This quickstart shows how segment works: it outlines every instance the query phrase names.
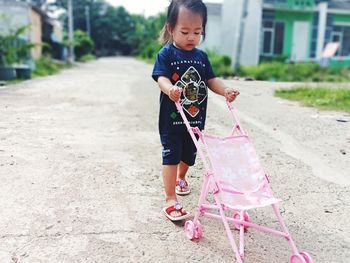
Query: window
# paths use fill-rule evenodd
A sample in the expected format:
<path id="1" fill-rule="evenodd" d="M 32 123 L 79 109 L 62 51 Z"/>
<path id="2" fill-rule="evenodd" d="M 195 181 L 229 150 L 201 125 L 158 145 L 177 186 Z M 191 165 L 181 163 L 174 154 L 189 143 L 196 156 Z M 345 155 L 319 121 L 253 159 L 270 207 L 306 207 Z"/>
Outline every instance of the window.
<path id="1" fill-rule="evenodd" d="M 279 55 L 280 55 L 283 53 L 283 49 L 284 31 L 284 23 L 280 22 L 276 22 L 275 27 L 275 31 L 274 48 L 274 54 Z"/>
<path id="2" fill-rule="evenodd" d="M 284 23 L 282 22 L 272 21 L 266 22 L 266 20 L 263 24 L 262 35 L 262 55 L 266 56 L 281 55 L 283 54 L 284 31 Z"/>
<path id="3" fill-rule="evenodd" d="M 342 56 L 349 56 L 350 54 L 350 26 L 346 26 L 343 31 L 343 35 L 341 52 Z"/>
<path id="4" fill-rule="evenodd" d="M 332 42 L 338 42 L 340 43 L 336 56 L 350 56 L 350 24 L 348 27 L 347 25 L 345 26 L 335 25 L 337 26 L 334 26 L 332 31 L 331 38 L 330 38 Z"/>
<path id="5" fill-rule="evenodd" d="M 263 54 L 267 55 L 271 55 L 273 54 L 272 49 L 273 29 L 264 29 L 263 32 Z"/>

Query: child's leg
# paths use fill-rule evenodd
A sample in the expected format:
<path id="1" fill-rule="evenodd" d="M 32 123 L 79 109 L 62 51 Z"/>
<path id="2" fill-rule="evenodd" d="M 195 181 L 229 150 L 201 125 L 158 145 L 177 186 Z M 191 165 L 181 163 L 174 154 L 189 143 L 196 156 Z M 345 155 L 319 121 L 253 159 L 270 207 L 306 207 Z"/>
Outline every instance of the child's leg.
<path id="1" fill-rule="evenodd" d="M 161 134 L 161 140 L 163 148 L 162 154 L 163 162 L 162 174 L 164 186 L 166 203 L 166 207 L 163 208 L 163 211 L 168 218 L 173 221 L 183 220 L 188 217 L 189 213 L 187 213 L 177 201 L 176 190 L 175 192 L 177 173 L 179 164 L 181 156 L 182 147 L 181 134 Z"/>
<path id="2" fill-rule="evenodd" d="M 176 202 L 177 204 L 177 199 L 175 191 L 176 180 L 176 176 L 178 168 L 178 165 L 163 165 L 162 174 L 166 199 L 166 207 L 173 206 Z M 171 212 L 170 211 L 170 216 L 175 217 L 177 217 L 181 216 L 181 212 L 176 210 Z"/>
<path id="3" fill-rule="evenodd" d="M 175 190 L 176 180 L 176 176 L 178 168 L 178 165 L 163 165 L 162 174 L 163 179 L 164 187 L 166 198 L 166 202 L 176 202 L 177 198 L 176 197 Z"/>
<path id="4" fill-rule="evenodd" d="M 185 163 L 181 161 L 179 165 L 178 164 L 177 175 L 177 179 L 180 180 L 186 180 L 185 177 L 187 172 L 189 168 L 189 166 Z"/>
<path id="5" fill-rule="evenodd" d="M 186 195 L 190 193 L 189 187 L 188 183 L 186 179 L 186 174 L 189 168 L 189 164 L 188 166 L 185 162 L 181 161 L 178 166 L 177 173 L 177 181 L 178 181 L 176 185 L 176 193 L 180 195 Z"/>
<path id="6" fill-rule="evenodd" d="M 182 147 L 181 160 L 178 166 L 177 175 L 177 180 L 178 182 L 176 188 L 176 193 L 180 195 L 186 195 L 190 193 L 190 189 L 188 183 L 186 179 L 186 175 L 188 170 L 190 166 L 194 165 L 195 160 L 197 151 L 196 147 L 189 133 L 185 133 L 182 137 Z"/>

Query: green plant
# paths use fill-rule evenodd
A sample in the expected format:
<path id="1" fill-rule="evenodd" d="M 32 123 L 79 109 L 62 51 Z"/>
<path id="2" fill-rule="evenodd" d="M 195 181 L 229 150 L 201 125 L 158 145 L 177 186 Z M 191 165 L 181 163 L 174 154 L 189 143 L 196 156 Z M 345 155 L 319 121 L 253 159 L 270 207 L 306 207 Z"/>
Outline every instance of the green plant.
<path id="1" fill-rule="evenodd" d="M 93 60 L 97 59 L 96 58 L 94 55 L 90 54 L 87 54 L 80 57 L 80 59 L 81 62 L 87 62 Z"/>
<path id="2" fill-rule="evenodd" d="M 58 72 L 59 70 L 59 66 L 52 61 L 51 57 L 47 56 L 44 56 L 39 59 L 35 61 L 35 69 L 33 73 L 34 76 L 45 76 L 54 74 Z"/>
<path id="3" fill-rule="evenodd" d="M 7 66 L 11 65 L 15 63 L 20 63 L 29 57 L 29 52 L 35 45 L 22 40 L 20 38 L 26 31 L 28 28 L 28 26 L 22 26 L 15 29 L 10 30 L 9 34 L 5 35 L 0 35 L 0 66 Z"/>
<path id="4" fill-rule="evenodd" d="M 142 47 L 139 53 L 139 56 L 143 59 L 150 59 L 154 61 L 159 50 L 161 49 L 162 45 L 158 42 L 150 42 L 143 47 Z"/>
<path id="5" fill-rule="evenodd" d="M 227 77 L 228 76 L 232 76 L 234 73 L 232 66 L 231 58 L 228 56 L 224 55 L 220 55 L 216 49 L 206 49 L 206 52 L 216 75 L 221 76 Z"/>
<path id="6" fill-rule="evenodd" d="M 90 37 L 84 32 L 80 30 L 76 30 L 74 33 L 74 48 L 75 54 L 78 60 L 82 60 L 80 59 L 85 55 L 91 54 L 92 51 L 94 47 L 94 43 Z"/>

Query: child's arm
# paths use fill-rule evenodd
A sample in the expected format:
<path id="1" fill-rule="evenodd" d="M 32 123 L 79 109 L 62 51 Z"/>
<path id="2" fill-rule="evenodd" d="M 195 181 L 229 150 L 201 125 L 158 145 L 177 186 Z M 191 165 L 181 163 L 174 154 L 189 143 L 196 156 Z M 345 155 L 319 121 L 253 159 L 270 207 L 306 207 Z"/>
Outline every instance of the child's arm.
<path id="1" fill-rule="evenodd" d="M 182 89 L 178 87 L 174 86 L 168 78 L 163 76 L 159 76 L 157 81 L 160 88 L 162 92 L 169 96 L 170 99 L 175 102 L 179 101 L 181 95 Z"/>
<path id="2" fill-rule="evenodd" d="M 240 94 L 239 91 L 235 90 L 236 89 L 226 87 L 222 81 L 219 78 L 215 77 L 216 78 L 209 79 L 208 82 L 208 86 L 213 92 L 223 96 L 230 102 L 234 101 L 239 94 Z"/>

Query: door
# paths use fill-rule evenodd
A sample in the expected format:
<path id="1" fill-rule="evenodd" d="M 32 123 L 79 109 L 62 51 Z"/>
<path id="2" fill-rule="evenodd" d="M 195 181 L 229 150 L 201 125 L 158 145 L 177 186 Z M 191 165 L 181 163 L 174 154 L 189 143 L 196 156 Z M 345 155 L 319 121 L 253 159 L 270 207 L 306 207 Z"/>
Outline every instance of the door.
<path id="1" fill-rule="evenodd" d="M 309 48 L 309 47 L 310 26 L 309 22 L 297 21 L 294 22 L 293 30 L 292 51 L 291 60 L 294 61 L 298 61 L 307 59 Z"/>

